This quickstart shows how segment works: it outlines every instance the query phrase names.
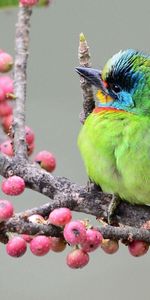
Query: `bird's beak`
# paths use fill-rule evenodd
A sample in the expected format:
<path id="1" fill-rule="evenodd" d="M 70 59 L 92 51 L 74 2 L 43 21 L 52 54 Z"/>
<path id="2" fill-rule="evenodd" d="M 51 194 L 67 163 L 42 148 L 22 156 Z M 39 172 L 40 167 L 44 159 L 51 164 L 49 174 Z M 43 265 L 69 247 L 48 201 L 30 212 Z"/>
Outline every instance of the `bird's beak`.
<path id="1" fill-rule="evenodd" d="M 85 67 L 79 67 L 75 68 L 76 72 L 81 76 L 85 78 L 88 82 L 95 86 L 96 88 L 101 90 L 105 95 L 108 95 L 108 91 L 104 84 L 103 79 L 102 81 L 101 71 L 96 69 Z"/>

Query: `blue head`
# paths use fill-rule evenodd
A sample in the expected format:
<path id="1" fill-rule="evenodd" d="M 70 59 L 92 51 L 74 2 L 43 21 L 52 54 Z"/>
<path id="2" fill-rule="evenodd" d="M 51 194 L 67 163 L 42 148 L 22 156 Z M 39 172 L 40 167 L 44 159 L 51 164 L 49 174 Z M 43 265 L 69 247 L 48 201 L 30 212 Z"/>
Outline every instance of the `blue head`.
<path id="1" fill-rule="evenodd" d="M 108 107 L 112 107 L 123 110 L 128 111 L 139 114 L 150 114 L 150 57 L 136 50 L 128 49 L 129 50 L 121 51 L 116 54 L 107 62 L 102 71 L 94 69 L 88 68 L 77 68 L 77 72 L 82 76 L 86 78 L 89 82 L 97 87 L 99 91 L 98 96 L 99 101 L 97 103 L 98 106 Z"/>

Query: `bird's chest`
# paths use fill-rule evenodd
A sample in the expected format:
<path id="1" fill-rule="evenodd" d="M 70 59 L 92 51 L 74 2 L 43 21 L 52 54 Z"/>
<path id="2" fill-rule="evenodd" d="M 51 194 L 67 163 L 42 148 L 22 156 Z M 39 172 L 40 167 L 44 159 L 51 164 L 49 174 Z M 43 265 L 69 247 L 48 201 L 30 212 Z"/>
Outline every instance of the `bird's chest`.
<path id="1" fill-rule="evenodd" d="M 145 188 L 150 193 L 150 165 L 149 161 L 150 149 L 149 143 L 150 137 L 150 123 L 130 116 L 122 113 L 118 114 L 106 114 L 96 114 L 98 115 L 91 114 L 86 121 L 79 135 L 78 143 L 86 168 L 88 175 L 91 179 L 102 187 L 104 191 L 118 193 L 123 198 L 137 198 L 135 190 L 137 190 L 140 194 L 141 181 L 144 182 Z"/>

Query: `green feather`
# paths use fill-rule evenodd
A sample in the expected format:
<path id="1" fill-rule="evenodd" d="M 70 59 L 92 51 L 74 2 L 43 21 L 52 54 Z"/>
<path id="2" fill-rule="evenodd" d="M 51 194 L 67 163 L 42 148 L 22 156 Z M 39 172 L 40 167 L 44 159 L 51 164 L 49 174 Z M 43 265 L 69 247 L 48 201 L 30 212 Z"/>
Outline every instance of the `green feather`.
<path id="1" fill-rule="evenodd" d="M 86 120 L 80 132 L 78 139 L 78 145 L 89 177 L 94 182 L 102 187 L 103 191 L 117 194 L 122 198 L 132 203 L 143 204 L 150 204 L 150 119 L 148 116 L 138 115 L 123 111 L 107 110 L 96 113 L 92 112 Z"/>

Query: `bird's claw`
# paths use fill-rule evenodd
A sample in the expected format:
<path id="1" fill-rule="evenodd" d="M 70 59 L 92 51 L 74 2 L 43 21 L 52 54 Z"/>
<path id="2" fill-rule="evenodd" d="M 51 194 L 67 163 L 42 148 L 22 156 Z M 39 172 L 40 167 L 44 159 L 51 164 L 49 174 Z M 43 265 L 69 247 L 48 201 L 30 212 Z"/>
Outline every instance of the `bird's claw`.
<path id="1" fill-rule="evenodd" d="M 114 213 L 116 209 L 120 203 L 120 198 L 118 196 L 114 195 L 113 196 L 110 203 L 108 207 L 107 214 L 107 218 L 108 224 L 112 225 L 110 224 L 112 224 L 112 220 Z"/>

